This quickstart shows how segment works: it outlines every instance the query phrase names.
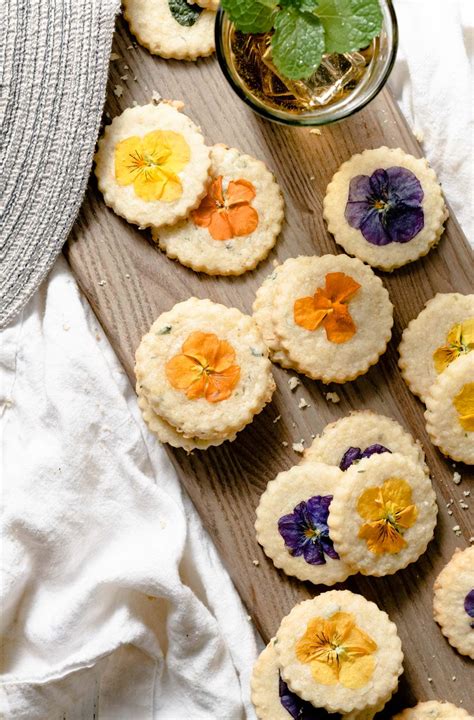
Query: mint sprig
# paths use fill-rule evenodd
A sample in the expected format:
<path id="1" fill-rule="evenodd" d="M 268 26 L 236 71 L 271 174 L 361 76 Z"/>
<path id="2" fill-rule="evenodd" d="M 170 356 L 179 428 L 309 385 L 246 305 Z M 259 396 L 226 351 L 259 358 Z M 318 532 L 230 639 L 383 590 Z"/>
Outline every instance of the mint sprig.
<path id="1" fill-rule="evenodd" d="M 379 0 L 222 0 L 222 6 L 237 29 L 245 33 L 260 34 L 274 30 L 271 42 L 273 61 L 278 70 L 286 77 L 296 80 L 309 78 L 317 69 L 324 53 L 341 53 L 352 52 L 367 46 L 381 32 L 382 16 Z"/>

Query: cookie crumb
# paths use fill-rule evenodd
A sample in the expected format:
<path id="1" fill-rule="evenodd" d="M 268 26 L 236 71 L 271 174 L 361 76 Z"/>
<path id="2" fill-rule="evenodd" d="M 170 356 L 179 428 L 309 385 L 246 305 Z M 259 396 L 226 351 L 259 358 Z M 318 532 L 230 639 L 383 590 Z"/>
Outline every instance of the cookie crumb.
<path id="1" fill-rule="evenodd" d="M 463 490 L 463 494 L 465 497 L 469 497 L 470 495 L 470 490 L 465 490 L 464 492 Z"/>
<path id="2" fill-rule="evenodd" d="M 301 409 L 303 409 L 310 406 L 303 397 L 299 399 L 298 407 Z"/>
<path id="3" fill-rule="evenodd" d="M 461 536 L 461 529 L 459 525 L 456 525 L 452 527 L 453 532 L 455 533 L 457 537 Z"/>
<path id="4" fill-rule="evenodd" d="M 123 87 L 120 85 L 118 84 L 114 86 L 114 91 L 113 89 L 114 95 L 118 98 L 120 98 L 123 94 Z"/>
<path id="5" fill-rule="evenodd" d="M 154 103 L 158 103 L 160 102 L 162 98 L 161 94 L 157 91 L 155 89 L 152 94 L 152 100 Z"/>
<path id="6" fill-rule="evenodd" d="M 104 280 L 100 280 L 98 283 L 99 286 L 102 287 L 106 285 L 106 281 Z"/>
<path id="7" fill-rule="evenodd" d="M 325 395 L 326 400 L 336 404 L 340 402 L 340 398 L 338 394 L 335 392 L 326 392 Z"/>
<path id="8" fill-rule="evenodd" d="M 253 560 L 252 561 L 253 565 L 257 567 L 258 565 L 259 567 L 259 560 L 255 559 Z"/>
<path id="9" fill-rule="evenodd" d="M 281 443 L 283 447 L 287 447 L 288 446 L 288 442 L 286 441 L 282 441 Z"/>
<path id="10" fill-rule="evenodd" d="M 301 441 L 297 443 L 293 443 L 292 446 L 293 451 L 297 453 L 302 454 L 304 453 L 304 444 L 303 446 L 304 440 L 301 440 Z"/>
<path id="11" fill-rule="evenodd" d="M 459 504 L 462 509 L 469 509 L 469 505 L 463 501 L 459 501 L 461 502 Z"/>
<path id="12" fill-rule="evenodd" d="M 63 329 L 64 331 L 68 331 L 70 329 L 70 325 L 66 323 L 63 324 Z"/>
<path id="13" fill-rule="evenodd" d="M 129 76 L 126 74 L 121 76 L 120 75 L 120 79 L 123 81 L 127 81 Z"/>
<path id="14" fill-rule="evenodd" d="M 309 133 L 315 135 L 320 135 L 322 134 L 320 129 L 318 128 L 314 128 L 309 131 Z"/>
<path id="15" fill-rule="evenodd" d="M 110 56 L 110 60 L 113 61 L 119 60 L 121 57 L 120 55 L 114 52 L 112 52 Z"/>
<path id="16" fill-rule="evenodd" d="M 418 142 L 422 143 L 424 140 L 424 134 L 421 129 L 417 128 L 415 128 L 414 131 L 414 135 Z"/>
<path id="17" fill-rule="evenodd" d="M 459 472 L 455 471 L 452 478 L 453 482 L 457 485 L 459 485 L 461 482 L 462 478 Z"/>
<path id="18" fill-rule="evenodd" d="M 433 681 L 431 677 L 428 677 L 427 679 L 429 683 L 433 683 L 431 682 Z"/>
<path id="19" fill-rule="evenodd" d="M 294 391 L 301 383 L 299 379 L 297 377 L 293 376 L 288 380 L 288 384 L 291 391 Z"/>
<path id="20" fill-rule="evenodd" d="M 279 415 L 275 417 L 273 421 L 273 424 L 275 424 L 280 421 L 281 417 L 281 415 Z"/>

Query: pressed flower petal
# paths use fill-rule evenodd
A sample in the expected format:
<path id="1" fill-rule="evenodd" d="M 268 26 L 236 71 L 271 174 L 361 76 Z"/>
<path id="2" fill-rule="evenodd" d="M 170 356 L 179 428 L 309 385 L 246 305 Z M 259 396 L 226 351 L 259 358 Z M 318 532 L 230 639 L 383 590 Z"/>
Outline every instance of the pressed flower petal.
<path id="1" fill-rule="evenodd" d="M 172 131 L 155 131 L 144 136 L 144 144 L 153 148 L 154 153 L 163 153 L 163 150 L 157 148 L 161 145 L 170 152 L 165 161 L 166 168 L 176 173 L 182 171 L 189 162 L 191 158 L 191 154 L 189 146 L 182 134 Z"/>
<path id="2" fill-rule="evenodd" d="M 365 239 L 372 244 L 379 246 L 383 246 L 391 243 L 392 239 L 388 230 L 383 223 L 383 217 L 382 213 L 372 207 L 360 223 L 359 227 Z"/>
<path id="3" fill-rule="evenodd" d="M 228 211 L 224 210 L 215 210 L 212 214 L 209 226 L 209 232 L 215 241 L 216 240 L 223 241 L 231 239 L 233 235 L 232 227 L 229 220 Z"/>
<path id="4" fill-rule="evenodd" d="M 469 617 L 474 618 L 474 587 L 466 596 L 464 602 L 464 608 Z"/>
<path id="5" fill-rule="evenodd" d="M 211 367 L 214 368 L 216 356 L 219 349 L 219 338 L 213 333 L 205 333 L 201 331 L 195 331 L 190 334 L 182 346 L 182 353 L 198 361 L 203 368 Z"/>
<path id="6" fill-rule="evenodd" d="M 202 373 L 202 366 L 195 360 L 184 355 L 177 355 L 170 359 L 166 364 L 165 369 L 167 377 L 171 385 L 176 389 L 185 390 L 200 377 Z"/>
<path id="7" fill-rule="evenodd" d="M 364 655 L 352 658 L 342 663 L 339 672 L 339 680 L 342 685 L 350 689 L 358 689 L 363 687 L 368 683 L 372 676 L 375 668 L 375 658 L 371 655 Z"/>
<path id="8" fill-rule="evenodd" d="M 186 396 L 191 400 L 200 399 L 205 397 L 207 392 L 209 377 L 203 372 L 197 380 L 190 385 L 186 391 Z"/>
<path id="9" fill-rule="evenodd" d="M 179 177 L 161 167 L 155 166 L 144 169 L 136 178 L 133 184 L 136 195 L 142 199 L 148 201 L 160 200 L 164 202 L 172 202 L 181 196 L 182 192 L 182 186 Z"/>
<path id="10" fill-rule="evenodd" d="M 331 624 L 331 640 L 335 642 L 336 636 L 338 644 L 344 645 L 345 651 L 347 648 L 347 640 L 355 627 L 355 617 L 350 613 L 342 611 L 332 614 L 329 621 Z"/>
<path id="11" fill-rule="evenodd" d="M 410 485 L 402 478 L 389 478 L 382 484 L 382 495 L 384 503 L 392 502 L 396 509 L 400 510 L 411 504 L 412 496 L 412 490 Z"/>
<path id="12" fill-rule="evenodd" d="M 208 383 L 205 395 L 207 401 L 214 403 L 227 399 L 232 393 L 240 378 L 240 367 L 236 365 L 228 368 L 218 373 L 210 373 L 208 376 Z"/>
<path id="13" fill-rule="evenodd" d="M 358 534 L 358 538 L 366 540 L 368 549 L 375 554 L 383 554 L 387 552 L 393 554 L 398 553 L 401 549 L 405 547 L 407 543 L 401 535 L 390 523 L 385 520 L 379 520 L 362 525 Z"/>
<path id="14" fill-rule="evenodd" d="M 339 305 L 334 308 L 332 313 L 325 318 L 324 325 L 328 340 L 336 344 L 341 344 L 347 342 L 356 332 L 356 326 L 346 306 L 344 305 Z"/>
<path id="15" fill-rule="evenodd" d="M 279 674 L 279 693 L 280 703 L 294 720 L 321 720 L 321 711 L 317 708 L 307 701 L 303 700 L 289 689 Z"/>
<path id="16" fill-rule="evenodd" d="M 228 220 L 232 230 L 233 236 L 239 237 L 251 234 L 257 228 L 259 219 L 257 211 L 249 205 L 244 204 L 232 207 L 227 212 Z"/>
<path id="17" fill-rule="evenodd" d="M 351 277 L 342 272 L 336 272 L 332 273 L 328 273 L 325 278 L 326 286 L 326 295 L 333 303 L 340 302 L 351 299 L 361 286 L 360 284 Z"/>
<path id="18" fill-rule="evenodd" d="M 418 510 L 416 505 L 409 505 L 401 510 L 396 512 L 396 524 L 401 527 L 406 529 L 412 527 L 417 520 L 418 514 Z"/>
<path id="19" fill-rule="evenodd" d="M 366 489 L 360 496 L 357 503 L 357 511 L 361 517 L 367 520 L 378 520 L 382 516 L 384 504 L 381 487 L 372 487 Z"/>
<path id="20" fill-rule="evenodd" d="M 216 210 L 216 202 L 208 193 L 204 198 L 198 208 L 192 211 L 191 214 L 193 221 L 198 227 L 207 227 L 209 226 L 213 215 Z"/>
<path id="21" fill-rule="evenodd" d="M 438 374 L 442 372 L 459 356 L 459 348 L 455 347 L 450 347 L 446 345 L 437 349 L 433 354 L 433 359 L 435 368 Z"/>
<path id="22" fill-rule="evenodd" d="M 224 176 L 220 175 L 212 182 L 210 187 L 209 194 L 212 199 L 217 206 L 224 207 L 224 197 L 222 184 Z"/>
<path id="23" fill-rule="evenodd" d="M 459 415 L 459 422 L 462 428 L 470 432 L 474 431 L 474 383 L 466 383 L 453 400 L 453 404 Z"/>
<path id="24" fill-rule="evenodd" d="M 375 170 L 373 174 L 370 177 L 370 186 L 373 197 L 378 200 L 386 201 L 388 200 L 389 186 L 389 177 L 386 170 L 380 168 Z"/>
<path id="25" fill-rule="evenodd" d="M 389 191 L 390 195 L 395 195 L 395 198 L 390 197 L 389 200 L 395 200 L 409 206 L 417 206 L 423 201 L 424 193 L 421 184 L 415 174 L 406 168 L 398 166 L 387 168 L 386 173 L 388 181 Z"/>
<path id="26" fill-rule="evenodd" d="M 315 306 L 315 301 L 313 297 L 298 298 L 294 304 L 294 320 L 296 324 L 308 330 L 312 331 L 318 328 L 329 312 L 331 312 L 331 308 L 325 309 L 317 309 Z"/>
<path id="27" fill-rule="evenodd" d="M 327 528 L 327 524 L 329 509 L 333 495 L 325 496 L 317 495 L 309 499 L 306 503 L 306 509 L 309 521 L 315 526 L 322 526 Z"/>
<path id="28" fill-rule="evenodd" d="M 118 184 L 125 186 L 133 183 L 141 167 L 144 166 L 142 140 L 139 136 L 132 136 L 121 141 L 116 144 L 114 153 L 115 159 L 115 178 Z"/>
<path id="29" fill-rule="evenodd" d="M 314 679 L 321 684 L 326 685 L 336 685 L 339 680 L 339 668 L 336 663 L 330 664 L 324 660 L 313 659 L 310 664 L 311 672 Z"/>
<path id="30" fill-rule="evenodd" d="M 303 547 L 303 555 L 304 559 L 308 564 L 317 565 L 321 565 L 326 564 L 326 562 L 320 542 L 313 542 L 307 539 Z"/>
<path id="31" fill-rule="evenodd" d="M 470 349 L 474 349 L 474 318 L 469 318 L 461 323 L 461 344 L 465 347 Z"/>
<path id="32" fill-rule="evenodd" d="M 391 239 L 392 242 L 405 243 L 414 238 L 424 227 L 424 213 L 422 207 L 411 207 L 404 205 L 400 205 L 395 207 L 387 209 L 383 221 L 384 226 Z"/>
<path id="33" fill-rule="evenodd" d="M 438 348 L 433 354 L 433 359 L 436 371 L 439 373 L 443 372 L 449 364 L 455 360 L 461 354 L 471 352 L 474 348 L 474 318 L 470 318 L 462 322 L 455 324 L 451 329 L 447 335 L 446 344 Z"/>
<path id="34" fill-rule="evenodd" d="M 229 182 L 225 198 L 226 204 L 228 208 L 240 203 L 249 203 L 256 195 L 256 191 L 254 185 L 250 182 L 244 179 L 241 179 Z"/>

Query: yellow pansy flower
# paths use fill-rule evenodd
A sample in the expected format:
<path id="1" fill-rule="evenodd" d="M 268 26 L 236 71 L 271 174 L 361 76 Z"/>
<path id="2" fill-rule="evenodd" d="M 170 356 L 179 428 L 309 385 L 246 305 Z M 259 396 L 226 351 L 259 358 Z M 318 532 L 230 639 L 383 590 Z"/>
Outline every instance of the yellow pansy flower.
<path id="1" fill-rule="evenodd" d="M 305 633 L 297 643 L 295 649 L 298 660 L 303 663 L 309 663 L 312 675 L 316 681 L 324 685 L 335 685 L 339 683 L 345 687 L 352 689 L 357 689 L 365 686 L 372 676 L 375 666 L 375 661 L 373 654 L 377 649 L 377 645 L 368 634 L 357 627 L 353 613 L 337 612 L 327 619 L 320 617 L 315 617 L 309 622 Z"/>
<path id="2" fill-rule="evenodd" d="M 474 383 L 466 383 L 459 393 L 454 397 L 453 402 L 459 416 L 459 422 L 462 428 L 470 432 L 474 432 Z"/>
<path id="3" fill-rule="evenodd" d="M 417 507 L 411 501 L 412 492 L 410 486 L 405 480 L 397 478 L 390 478 L 383 483 L 382 487 L 369 488 L 362 493 L 357 504 L 357 510 L 360 516 L 369 522 L 362 525 L 357 536 L 367 541 L 368 549 L 375 554 L 392 553 L 397 553 L 407 544 L 401 533 L 415 523 L 418 515 Z"/>
<path id="4" fill-rule="evenodd" d="M 146 134 L 142 137 L 134 136 L 125 139 L 117 143 L 115 147 L 115 175 L 117 183 L 124 186 L 133 184 L 134 190 L 137 196 L 146 201 L 156 201 L 171 202 L 179 198 L 182 194 L 182 185 L 177 173 L 184 169 L 190 158 L 190 150 L 188 144 L 182 135 L 176 132 L 157 130 Z"/>
<path id="5" fill-rule="evenodd" d="M 474 349 L 474 318 L 470 318 L 462 322 L 455 324 L 449 332 L 446 340 L 446 344 L 440 347 L 434 352 L 433 357 L 435 368 L 438 373 L 443 372 L 449 364 L 462 354 L 466 354 Z"/>

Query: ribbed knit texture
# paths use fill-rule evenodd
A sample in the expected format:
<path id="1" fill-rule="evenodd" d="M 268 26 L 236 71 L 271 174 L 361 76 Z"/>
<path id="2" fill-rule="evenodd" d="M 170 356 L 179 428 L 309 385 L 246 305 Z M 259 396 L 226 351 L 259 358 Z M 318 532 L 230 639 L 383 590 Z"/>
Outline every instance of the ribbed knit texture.
<path id="1" fill-rule="evenodd" d="M 0 327 L 4 327 L 22 308 L 48 272 L 66 240 L 79 209 L 89 174 L 104 101 L 110 51 L 115 17 L 120 0 L 5 0 L 0 15 L 0 76 L 1 80 L 0 119 Z"/>

